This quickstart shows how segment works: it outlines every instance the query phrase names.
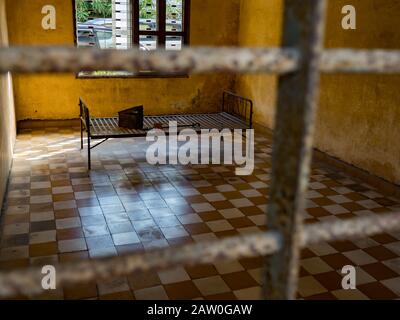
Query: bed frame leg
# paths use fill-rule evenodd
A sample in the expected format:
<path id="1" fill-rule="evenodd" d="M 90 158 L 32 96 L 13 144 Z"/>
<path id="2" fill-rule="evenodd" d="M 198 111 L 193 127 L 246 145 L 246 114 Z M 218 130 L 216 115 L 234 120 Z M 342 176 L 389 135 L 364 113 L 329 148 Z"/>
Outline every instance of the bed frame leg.
<path id="1" fill-rule="evenodd" d="M 84 147 L 83 142 L 83 128 L 82 121 L 80 121 L 81 133 L 81 149 L 82 151 Z"/>
<path id="2" fill-rule="evenodd" d="M 90 141 L 90 137 L 88 134 L 88 169 L 90 172 L 91 168 L 91 148 Z"/>

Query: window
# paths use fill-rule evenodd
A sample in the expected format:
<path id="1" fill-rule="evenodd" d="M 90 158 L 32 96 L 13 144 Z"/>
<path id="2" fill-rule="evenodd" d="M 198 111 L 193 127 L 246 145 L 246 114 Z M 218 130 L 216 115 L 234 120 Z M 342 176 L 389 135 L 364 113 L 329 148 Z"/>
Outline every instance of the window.
<path id="1" fill-rule="evenodd" d="M 153 50 L 157 48 L 166 48 L 166 50 L 180 50 L 183 44 L 188 44 L 189 40 L 189 0 L 133 0 L 134 8 L 133 7 L 134 35 L 134 44 L 138 44 L 142 50 Z"/>
<path id="2" fill-rule="evenodd" d="M 181 50 L 182 46 L 189 44 L 189 36 L 190 0 L 75 0 L 76 41 L 77 47 L 95 47 L 103 49 L 127 49 L 136 47 L 141 50 L 148 51 L 157 49 L 174 50 Z M 161 76 L 155 74 L 150 70 L 144 70 L 138 74 L 132 74 L 125 72 L 100 71 L 96 72 L 81 72 L 78 76 L 87 77 L 96 76 L 100 77 L 109 76 Z"/>

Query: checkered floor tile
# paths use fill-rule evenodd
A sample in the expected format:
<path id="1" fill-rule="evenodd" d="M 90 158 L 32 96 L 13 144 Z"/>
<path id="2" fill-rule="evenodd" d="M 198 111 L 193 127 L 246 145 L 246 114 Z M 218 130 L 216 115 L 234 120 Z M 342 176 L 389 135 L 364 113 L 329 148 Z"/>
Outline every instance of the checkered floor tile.
<path id="1" fill-rule="evenodd" d="M 86 152 L 80 150 L 80 135 L 78 130 L 64 128 L 26 131 L 18 135 L 8 194 L 1 220 L 0 269 L 5 270 L 32 265 L 50 264 L 123 254 L 127 252 L 141 252 L 158 248 L 267 230 L 265 215 L 269 192 L 271 140 L 267 135 L 256 134 L 255 169 L 251 176 L 237 177 L 232 166 L 212 165 L 180 166 L 152 166 L 146 163 L 145 153 L 148 143 L 143 139 L 112 140 L 93 150 L 93 170 L 89 177 L 86 168 Z M 400 233 L 392 233 L 361 240 L 319 244 L 303 250 L 301 264 L 298 297 L 304 299 L 397 299 L 400 295 Z M 156 272 L 87 285 L 61 288 L 34 298 L 54 299 L 259 299 L 261 293 L 263 258 L 259 257 L 222 264 L 207 265 Z M 366 215 L 375 215 L 400 209 L 400 200 L 386 196 L 369 185 L 326 166 L 313 167 L 305 217 L 306 222 L 332 221 Z M 343 290 L 341 270 L 344 265 L 354 265 L 357 271 L 357 290 Z"/>

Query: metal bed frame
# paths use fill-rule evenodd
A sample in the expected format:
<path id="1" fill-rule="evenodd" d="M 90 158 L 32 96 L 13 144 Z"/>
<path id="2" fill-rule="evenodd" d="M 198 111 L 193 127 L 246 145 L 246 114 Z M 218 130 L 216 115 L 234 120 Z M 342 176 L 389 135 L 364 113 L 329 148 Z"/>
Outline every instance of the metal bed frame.
<path id="1" fill-rule="evenodd" d="M 221 112 L 217 113 L 171 115 L 147 116 L 144 117 L 144 127 L 142 130 L 122 128 L 118 126 L 118 117 L 112 117 L 92 118 L 88 107 L 81 97 L 79 100 L 80 114 L 81 148 L 84 149 L 84 131 L 87 135 L 87 146 L 88 170 L 91 170 L 91 150 L 112 138 L 122 138 L 145 137 L 149 131 L 155 127 L 155 124 L 162 124 L 164 132 L 168 135 L 168 126 L 170 121 L 176 121 L 179 129 L 191 127 L 198 133 L 205 129 L 215 129 L 222 130 L 227 128 L 232 130 L 237 129 L 251 129 L 253 126 L 253 101 L 228 91 L 223 91 L 222 106 Z M 90 145 L 92 140 L 103 140 L 95 145 Z"/>
<path id="2" fill-rule="evenodd" d="M 268 231 L 261 234 L 251 234 L 163 249 L 142 253 L 132 253 L 122 256 L 71 262 L 57 266 L 57 285 L 75 285 L 96 280 L 106 280 L 149 270 L 161 270 L 183 265 L 192 266 L 202 263 L 213 263 L 258 256 L 267 256 L 263 297 L 269 299 L 295 299 L 298 279 L 300 250 L 308 245 L 325 242 L 370 236 L 385 232 L 400 230 L 400 213 L 383 214 L 304 226 L 302 211 L 308 186 L 317 104 L 320 72 L 373 73 L 400 73 L 400 50 L 359 50 L 341 49 L 327 50 L 323 48 L 325 16 L 328 0 L 284 0 L 283 48 L 186 48 L 179 52 L 160 50 L 153 52 L 140 52 L 136 50 L 117 50 L 79 49 L 67 47 L 22 47 L 0 48 L 0 72 L 39 73 L 50 72 L 54 73 L 105 70 L 124 70 L 136 72 L 149 67 L 159 73 L 182 72 L 194 74 L 213 72 L 274 73 L 279 75 L 278 96 L 274 143 L 272 175 L 268 212 Z M 42 277 L 41 268 L 31 267 L 24 269 L 0 273 L 0 297 L 22 294 L 34 294 L 43 292 L 41 285 Z"/>

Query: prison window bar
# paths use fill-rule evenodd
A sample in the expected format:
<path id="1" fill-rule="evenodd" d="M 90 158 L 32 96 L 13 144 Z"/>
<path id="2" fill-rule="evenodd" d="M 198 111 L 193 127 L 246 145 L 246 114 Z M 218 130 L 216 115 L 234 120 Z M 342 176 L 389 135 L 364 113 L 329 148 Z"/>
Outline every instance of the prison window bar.
<path id="1" fill-rule="evenodd" d="M 89 71 L 99 69 L 138 71 L 144 67 L 160 72 L 176 72 L 201 73 L 218 71 L 263 73 L 268 72 L 280 74 L 271 189 L 268 218 L 269 233 L 230 238 L 214 242 L 193 244 L 178 248 L 170 248 L 155 252 L 66 264 L 59 267 L 57 280 L 59 284 L 75 284 L 92 280 L 112 278 L 154 268 L 165 268 L 180 264 L 193 264 L 260 255 L 273 254 L 267 261 L 265 288 L 265 297 L 279 299 L 294 299 L 297 285 L 300 249 L 306 245 L 323 241 L 342 240 L 357 236 L 368 236 L 400 229 L 400 213 L 360 218 L 332 223 L 321 223 L 304 227 L 302 211 L 308 184 L 319 82 L 319 72 L 355 72 L 400 73 L 400 51 L 335 49 L 337 50 L 322 50 L 326 5 L 326 0 L 285 0 L 284 11 L 283 49 L 254 48 L 207 48 L 185 49 L 180 52 L 160 52 L 144 53 L 135 50 L 121 51 L 46 47 L 0 48 L 0 72 L 23 72 L 27 73 L 50 72 L 77 72 L 85 69 Z M 0 274 L 0 295 L 11 295 L 15 293 L 38 293 L 41 275 L 37 269 L 29 268 Z"/>
<path id="2" fill-rule="evenodd" d="M 221 48 L 199 47 L 185 48 L 180 51 L 168 51 L 158 50 L 147 52 L 131 49 L 125 50 L 86 48 L 39 46 L 37 47 L 20 47 L 0 48 L 0 73 L 8 72 L 23 73 L 56 73 L 90 71 L 100 70 L 137 72 L 150 69 L 160 73 L 189 73 L 194 74 L 216 72 L 257 73 L 270 73 L 283 74 L 297 71 L 301 57 L 299 50 L 291 48 Z M 362 50 L 340 49 L 328 49 L 323 52 L 319 69 L 323 72 L 359 73 L 363 72 L 380 73 L 400 73 L 400 50 Z"/>
<path id="3" fill-rule="evenodd" d="M 266 72 L 283 73 L 295 70 L 299 57 L 297 50 L 273 48 L 258 48 L 254 49 L 248 48 L 209 48 L 205 47 L 191 48 L 186 48 L 181 51 L 167 51 L 163 50 L 144 52 L 136 49 L 122 50 L 107 50 L 87 48 L 61 47 L 11 47 L 0 49 L 0 73 L 9 71 L 23 73 L 64 72 L 72 72 L 106 70 L 112 71 L 121 70 L 137 73 L 143 70 L 149 70 L 162 73 L 189 73 L 193 74 L 219 71 L 236 72 Z"/>
<path id="4" fill-rule="evenodd" d="M 270 255 L 282 249 L 284 240 L 280 234 L 273 231 L 268 232 L 227 238 L 220 240 L 201 242 L 182 246 L 156 250 L 145 253 L 136 253 L 108 258 L 99 258 L 56 265 L 57 275 L 56 280 L 57 286 L 78 284 L 127 276 L 150 270 L 161 270 L 183 265 L 192 266 L 199 264 L 216 263 L 245 258 Z M 307 225 L 300 239 L 301 248 L 324 241 L 337 241 L 375 235 L 384 232 L 400 230 L 400 215 L 395 213 L 376 216 L 369 216 L 335 222 L 326 222 Z M 6 272 L 0 272 L 0 297 L 8 297 L 20 295 L 32 296 L 44 292 L 41 283 L 43 276 L 40 268 L 29 268 Z"/>
<path id="5" fill-rule="evenodd" d="M 302 58 L 295 73 L 280 76 L 278 82 L 278 94 L 272 160 L 271 183 L 267 215 L 268 227 L 280 233 L 284 240 L 282 248 L 272 256 L 266 258 L 266 262 L 264 286 L 264 295 L 270 299 L 295 299 L 297 290 L 301 244 L 301 236 L 303 232 L 303 211 L 309 180 L 315 121 L 320 81 L 319 66 L 323 50 L 324 30 L 324 25 L 327 1 L 309 0 L 303 1 L 285 0 L 283 35 L 282 45 L 286 47 L 296 47 L 301 53 Z"/>

